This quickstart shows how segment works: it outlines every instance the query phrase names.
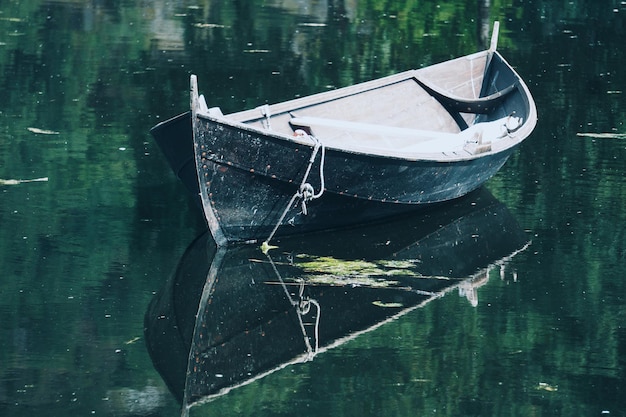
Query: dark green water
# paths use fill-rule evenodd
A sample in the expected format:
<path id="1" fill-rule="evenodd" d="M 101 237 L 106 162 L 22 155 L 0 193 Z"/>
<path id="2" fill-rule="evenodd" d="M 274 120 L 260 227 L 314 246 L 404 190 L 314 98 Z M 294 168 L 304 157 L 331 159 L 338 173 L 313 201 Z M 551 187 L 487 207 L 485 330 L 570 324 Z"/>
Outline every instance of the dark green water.
<path id="1" fill-rule="evenodd" d="M 536 132 L 485 187 L 504 205 L 532 241 L 530 247 L 490 273 L 490 281 L 478 290 L 479 303 L 475 307 L 454 292 L 317 357 L 311 362 L 290 366 L 198 408 L 191 415 L 423 416 L 626 416 L 626 229 L 626 110 L 626 3 L 615 0 L 527 1 L 234 1 L 12 1 L 0 1 L 0 272 L 0 415 L 10 416 L 47 415 L 178 416 L 180 408 L 152 364 L 145 345 L 143 318 L 151 298 L 164 284 L 186 248 L 203 231 L 204 223 L 147 133 L 153 125 L 188 108 L 188 75 L 195 72 L 208 102 L 229 112 L 339 87 L 474 52 L 485 46 L 484 25 L 501 21 L 499 49 L 531 87 L 540 114 Z"/>

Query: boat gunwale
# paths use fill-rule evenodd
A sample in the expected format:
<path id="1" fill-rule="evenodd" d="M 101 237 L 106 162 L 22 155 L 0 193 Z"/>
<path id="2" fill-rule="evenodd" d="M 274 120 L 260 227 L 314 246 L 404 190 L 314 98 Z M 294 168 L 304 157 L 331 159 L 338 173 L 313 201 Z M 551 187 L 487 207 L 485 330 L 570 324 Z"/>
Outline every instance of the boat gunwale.
<path id="1" fill-rule="evenodd" d="M 382 88 L 409 80 L 414 80 L 419 83 L 418 77 L 421 70 L 426 68 L 431 69 L 437 65 L 448 64 L 454 61 L 466 59 L 474 59 L 493 54 L 497 54 L 501 60 L 517 79 L 516 89 L 528 107 L 528 111 L 522 125 L 512 134 L 491 143 L 491 150 L 473 153 L 462 147 L 452 151 L 423 152 L 418 151 L 406 152 L 399 152 L 394 149 L 386 149 L 382 147 L 370 147 L 364 146 L 340 147 L 331 142 L 323 144 L 327 149 L 342 153 L 368 157 L 393 159 L 410 162 L 428 161 L 433 162 L 454 162 L 471 160 L 508 151 L 521 143 L 532 131 L 536 125 L 537 117 L 536 107 L 529 90 L 523 80 L 498 51 L 484 50 L 419 69 L 414 69 L 372 80 L 332 90 L 269 105 L 273 115 L 295 112 L 306 107 L 347 97 Z M 294 136 L 269 129 L 261 128 L 248 124 L 265 118 L 257 107 L 238 112 L 221 115 L 213 115 L 205 109 L 195 108 L 195 115 L 212 123 L 223 125 L 257 135 L 261 139 L 270 139 L 289 142 L 298 145 L 313 148 L 316 144 L 307 136 Z"/>

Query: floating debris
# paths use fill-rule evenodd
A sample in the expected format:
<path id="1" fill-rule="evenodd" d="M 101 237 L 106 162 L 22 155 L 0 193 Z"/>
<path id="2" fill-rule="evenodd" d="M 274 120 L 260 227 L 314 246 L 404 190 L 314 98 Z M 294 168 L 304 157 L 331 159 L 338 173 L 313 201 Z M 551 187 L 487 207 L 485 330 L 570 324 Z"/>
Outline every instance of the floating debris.
<path id="1" fill-rule="evenodd" d="M 388 268 L 399 269 L 406 269 L 415 268 L 417 263 L 418 264 L 422 262 L 419 260 L 382 260 L 378 263 Z"/>
<path id="2" fill-rule="evenodd" d="M 586 137 L 604 139 L 626 139 L 626 134 L 620 133 L 577 133 L 577 136 L 582 137 Z"/>
<path id="3" fill-rule="evenodd" d="M 59 132 L 50 130 L 41 129 L 33 127 L 29 127 L 26 129 L 33 133 L 38 134 L 51 135 L 55 135 L 59 134 Z"/>
<path id="4" fill-rule="evenodd" d="M 541 390 L 550 392 L 554 392 L 558 391 L 558 387 L 556 386 L 554 386 L 544 382 L 540 382 L 536 388 L 537 390 Z"/>
<path id="5" fill-rule="evenodd" d="M 134 343 L 138 341 L 139 339 L 140 341 L 140 337 L 135 337 L 123 343 L 126 345 L 129 345 Z"/>
<path id="6" fill-rule="evenodd" d="M 199 28 L 225 28 L 226 26 L 220 24 L 204 23 L 196 23 L 192 26 Z"/>
<path id="7" fill-rule="evenodd" d="M 298 26 L 313 27 L 323 27 L 328 26 L 326 25 L 328 24 L 324 23 L 304 22 L 303 23 L 299 23 Z"/>
<path id="8" fill-rule="evenodd" d="M 301 268 L 308 273 L 322 274 L 326 274 L 337 277 L 377 277 L 389 275 L 389 272 L 385 267 L 374 261 L 356 260 L 345 260 L 336 258 L 329 256 L 311 256 L 298 263 Z"/>
<path id="9" fill-rule="evenodd" d="M 396 281 L 387 280 L 369 276 L 360 276 L 356 275 L 352 276 L 325 274 L 312 274 L 307 276 L 305 282 L 310 285 L 325 285 L 341 287 L 352 287 L 375 288 L 391 288 L 400 284 Z"/>
<path id="10" fill-rule="evenodd" d="M 22 183 L 35 182 L 46 182 L 48 181 L 48 177 L 41 177 L 43 178 L 27 179 L 0 179 L 0 185 L 17 185 Z"/>
<path id="11" fill-rule="evenodd" d="M 376 302 L 375 300 L 372 304 L 379 307 L 388 308 L 402 308 L 403 306 L 403 304 L 402 303 L 398 303 L 390 302 L 386 303 L 378 300 Z"/>
<path id="12" fill-rule="evenodd" d="M 267 53 L 271 52 L 270 50 L 266 49 L 247 49 L 242 51 L 245 53 Z"/>

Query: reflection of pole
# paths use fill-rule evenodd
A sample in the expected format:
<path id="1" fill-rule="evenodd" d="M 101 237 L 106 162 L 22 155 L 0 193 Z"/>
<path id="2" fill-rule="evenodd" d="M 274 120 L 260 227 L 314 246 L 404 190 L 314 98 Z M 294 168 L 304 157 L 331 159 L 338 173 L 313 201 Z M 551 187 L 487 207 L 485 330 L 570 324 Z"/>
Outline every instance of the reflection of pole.
<path id="1" fill-rule="evenodd" d="M 491 0 L 478 0 L 478 35 L 480 43 L 485 47 L 489 44 L 490 37 L 491 23 L 490 12 L 491 4 Z"/>
<path id="2" fill-rule="evenodd" d="M 481 287 L 487 283 L 489 279 L 490 268 L 487 268 L 486 270 L 470 279 L 464 281 L 458 286 L 459 296 L 467 298 L 473 308 L 478 305 L 478 296 L 477 289 Z"/>

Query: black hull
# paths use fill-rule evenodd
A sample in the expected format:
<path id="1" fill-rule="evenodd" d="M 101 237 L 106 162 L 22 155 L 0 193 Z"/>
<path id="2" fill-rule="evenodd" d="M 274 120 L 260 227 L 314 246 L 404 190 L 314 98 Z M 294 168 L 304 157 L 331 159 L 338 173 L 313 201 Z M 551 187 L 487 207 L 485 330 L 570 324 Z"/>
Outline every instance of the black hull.
<path id="1" fill-rule="evenodd" d="M 195 163 L 191 118 L 191 113 L 187 112 L 156 126 L 151 131 L 171 167 L 193 197 L 199 207 L 203 207 L 202 198 L 208 203 L 205 208 L 216 218 L 221 233 L 227 241 L 263 241 L 269 236 L 285 211 L 290 200 L 298 190 L 314 148 L 304 145 L 293 147 L 293 143 L 280 142 L 253 149 L 248 145 L 252 140 L 247 133 L 236 129 L 226 130 L 219 126 L 208 124 L 199 137 L 198 170 Z M 375 158 L 328 151 L 325 157 L 324 170 L 325 191 L 322 197 L 307 203 L 305 216 L 300 200 L 290 207 L 275 235 L 286 236 L 358 225 L 407 213 L 429 209 L 465 195 L 480 186 L 500 169 L 514 149 L 502 153 L 464 161 L 440 163 L 428 161 L 415 161 L 410 168 L 404 161 L 387 158 Z M 316 157 L 306 181 L 319 190 L 321 184 L 320 157 Z M 284 161 L 270 171 L 265 161 L 279 158 Z M 221 131 L 219 136 L 211 132 L 217 128 Z M 341 189 L 346 184 L 351 184 L 351 189 Z M 247 166 L 235 159 L 249 161 Z M 204 180 L 200 189 L 198 175 Z M 410 194 L 406 190 L 418 190 Z"/>
<path id="2" fill-rule="evenodd" d="M 198 207 L 201 208 L 202 204 L 195 161 L 191 120 L 191 112 L 186 112 L 153 127 L 150 132 L 151 133 L 173 172 L 181 181 L 194 200 Z"/>
<path id="3" fill-rule="evenodd" d="M 478 158 L 453 162 L 412 161 L 327 150 L 322 168 L 320 155 L 315 158 L 305 182 L 317 192 L 324 186 L 323 196 L 302 205 L 302 198 L 297 198 L 289 207 L 289 202 L 299 191 L 313 153 L 313 146 L 258 136 L 243 129 L 221 125 L 199 117 L 196 129 L 196 161 L 205 213 L 214 236 L 222 236 L 225 241 L 264 241 L 279 223 L 275 236 L 299 234 L 361 224 L 412 211 L 421 210 L 427 206 L 456 199 L 478 188 L 501 168 L 515 148 Z"/>

